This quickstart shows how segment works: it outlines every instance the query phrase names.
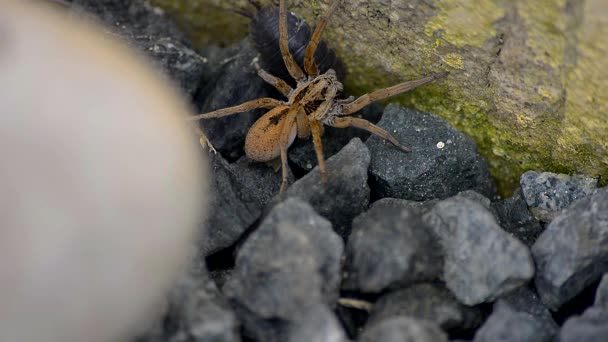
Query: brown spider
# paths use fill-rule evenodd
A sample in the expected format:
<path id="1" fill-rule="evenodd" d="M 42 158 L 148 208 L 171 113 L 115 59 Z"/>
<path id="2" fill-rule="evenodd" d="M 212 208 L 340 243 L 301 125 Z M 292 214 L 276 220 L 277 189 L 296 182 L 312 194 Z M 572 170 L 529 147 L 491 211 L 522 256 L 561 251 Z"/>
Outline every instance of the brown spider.
<path id="1" fill-rule="evenodd" d="M 252 110 L 258 108 L 271 109 L 256 121 L 247 133 L 244 149 L 247 157 L 252 160 L 260 162 L 269 162 L 275 160 L 280 156 L 282 172 L 282 180 L 280 192 L 285 192 L 288 180 L 288 167 L 287 150 L 297 135 L 301 139 L 312 137 L 323 183 L 327 182 L 327 173 L 323 154 L 321 138 L 324 125 L 341 128 L 356 127 L 377 135 L 390 142 L 407 153 L 410 149 L 402 144 L 385 130 L 363 119 L 347 116 L 358 111 L 369 104 L 413 89 L 445 76 L 448 72 L 441 72 L 416 80 L 402 83 L 363 95 L 356 99 L 352 97 L 341 99 L 336 98 L 343 89 L 342 83 L 337 79 L 335 71 L 330 69 L 323 74 L 319 74 L 314 55 L 328 21 L 340 1 L 334 1 L 324 16 L 317 25 L 306 47 L 304 59 L 304 73 L 289 51 L 285 0 L 279 0 L 279 43 L 281 54 L 289 73 L 297 82 L 296 89 L 292 88 L 283 80 L 270 74 L 256 65 L 258 75 L 288 98 L 287 102 L 271 98 L 260 98 L 237 105 L 194 116 L 188 119 L 193 120 L 216 118 Z"/>

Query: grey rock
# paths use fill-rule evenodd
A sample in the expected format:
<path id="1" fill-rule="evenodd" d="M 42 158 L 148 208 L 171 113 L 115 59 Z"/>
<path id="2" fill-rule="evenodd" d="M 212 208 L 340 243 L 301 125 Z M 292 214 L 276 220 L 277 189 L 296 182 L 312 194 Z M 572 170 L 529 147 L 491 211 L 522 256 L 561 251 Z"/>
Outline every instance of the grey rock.
<path id="1" fill-rule="evenodd" d="M 236 265 L 231 278 L 225 284 L 223 292 L 230 300 L 243 323 L 246 331 L 258 340 L 265 341 L 287 341 L 293 332 L 293 327 L 303 320 L 310 319 L 309 315 L 317 314 L 318 310 L 310 308 L 320 305 L 333 305 L 337 299 L 340 279 L 340 263 L 343 252 L 343 241 L 333 230 L 329 221 L 316 214 L 310 205 L 297 199 L 288 199 L 274 207 L 255 232 L 250 235 L 237 253 Z"/>
<path id="2" fill-rule="evenodd" d="M 608 273 L 605 273 L 602 277 L 595 294 L 594 306 L 602 307 L 608 310 Z"/>
<path id="3" fill-rule="evenodd" d="M 493 203 L 492 206 L 500 224 L 503 229 L 519 239 L 530 248 L 544 230 L 540 223 L 536 218 L 532 216 L 524 199 L 521 190 L 518 190 L 513 196 Z"/>
<path id="4" fill-rule="evenodd" d="M 568 319 L 561 328 L 558 339 L 559 342 L 593 342 L 608 341 L 608 311 L 604 308 L 592 307 L 587 309 L 582 316 L 575 316 Z"/>
<path id="5" fill-rule="evenodd" d="M 439 202 L 439 200 L 430 200 L 421 202 L 394 198 L 383 198 L 371 204 L 370 209 L 375 208 L 387 208 L 406 209 L 414 211 L 421 215 L 425 214 L 432 209 L 435 204 Z"/>
<path id="6" fill-rule="evenodd" d="M 70 3 L 70 10 L 74 15 L 85 16 L 101 22 L 114 33 L 124 37 L 148 36 L 162 38 L 166 38 L 170 37 L 187 44 L 188 40 L 185 34 L 180 31 L 177 26 L 166 14 L 161 8 L 152 6 L 148 1 L 140 0 L 123 1 L 119 0 L 72 0 Z"/>
<path id="7" fill-rule="evenodd" d="M 287 342 L 309 342 L 313 341 L 326 342 L 348 342 L 344 331 L 334 313 L 324 305 L 316 305 L 309 309 L 304 313 L 303 318 L 291 326 L 287 334 L 288 337 Z"/>
<path id="8" fill-rule="evenodd" d="M 474 305 L 491 301 L 527 283 L 534 274 L 534 267 L 529 250 L 517 239 L 513 237 L 500 228 L 491 212 L 477 202 L 458 196 L 438 202 L 433 209 L 423 217 L 430 224 L 444 249 L 444 265 L 443 278 L 447 286 L 463 304 Z"/>
<path id="9" fill-rule="evenodd" d="M 218 62 L 216 66 L 218 71 L 196 97 L 195 101 L 198 105 L 200 113 L 204 113 L 223 108 L 238 105 L 248 101 L 263 97 L 272 97 L 276 95 L 257 74 L 252 64 L 252 60 L 256 57 L 257 53 L 249 40 L 244 40 L 237 48 L 226 51 L 222 55 L 229 56 Z M 261 109 L 256 110 L 240 113 L 220 118 L 201 120 L 201 128 L 207 135 L 213 146 L 227 158 L 234 161 L 244 154 L 243 148 L 246 135 L 251 125 L 268 110 Z"/>
<path id="10" fill-rule="evenodd" d="M 435 342 L 448 341 L 447 335 L 436 325 L 428 321 L 415 319 L 408 317 L 395 317 L 377 323 L 365 329 L 362 334 L 360 340 L 362 342 Z"/>
<path id="11" fill-rule="evenodd" d="M 73 15 L 84 16 L 102 23 L 109 33 L 120 38 L 128 45 L 146 54 L 163 74 L 175 82 L 186 95 L 193 98 L 199 87 L 204 73 L 209 73 L 209 67 L 204 59 L 192 49 L 186 35 L 182 33 L 162 9 L 150 5 L 148 1 L 136 0 L 131 1 L 111 0 L 98 1 L 88 0 L 75 0 L 70 4 Z"/>
<path id="12" fill-rule="evenodd" d="M 375 136 L 370 137 L 367 142 L 372 157 L 370 168 L 371 180 L 378 197 L 390 197 L 421 201 L 438 198 L 442 199 L 466 190 L 474 190 L 489 198 L 494 198 L 496 194 L 492 180 L 485 161 L 479 153 L 473 140 L 460 132 L 443 119 L 428 113 L 423 113 L 393 105 L 388 105 L 385 110 L 383 116 L 378 125 L 394 135 L 401 143 L 411 147 L 412 152 L 404 153 L 380 138 Z"/>
<path id="13" fill-rule="evenodd" d="M 528 342 L 532 341 L 539 342 L 545 342 L 552 341 L 557 329 L 547 330 L 543 322 L 526 312 L 514 310 L 506 301 L 500 300 L 494 304 L 493 311 L 491 315 L 475 334 L 474 342 Z"/>
<path id="14" fill-rule="evenodd" d="M 532 251 L 537 269 L 535 280 L 536 287 L 544 303 L 552 310 L 556 310 L 602 276 L 608 269 L 608 188 L 602 188 L 592 195 L 578 201 L 565 210 L 551 222 L 532 247 Z"/>
<path id="15" fill-rule="evenodd" d="M 343 129 L 325 126 L 322 138 L 323 150 L 325 159 L 329 158 L 338 152 L 354 138 L 358 138 L 364 141 L 371 135 L 366 131 L 355 128 L 347 128 Z M 288 154 L 291 162 L 302 170 L 309 171 L 315 167 L 318 163 L 312 139 L 305 140 L 297 140 L 291 147 Z M 360 112 L 354 113 L 353 117 L 363 118 L 373 123 L 377 123 L 381 116 L 383 111 L 383 107 L 376 103 L 363 108 Z"/>
<path id="16" fill-rule="evenodd" d="M 243 156 L 229 166 L 234 178 L 234 180 L 249 192 L 254 201 L 260 204 L 261 207 L 265 207 L 279 192 L 282 177 L 280 172 L 275 172 L 272 167 L 264 164 L 251 161 L 246 158 L 248 157 Z M 290 173 L 290 179 L 294 178 Z"/>
<path id="17" fill-rule="evenodd" d="M 534 216 L 538 219 L 545 222 L 549 222 L 557 216 L 560 210 L 566 208 L 576 201 L 589 195 L 597 188 L 597 179 L 592 178 L 582 175 L 576 175 L 572 176 L 547 172 L 528 171 L 520 177 L 520 183 L 524 198 Z"/>
<path id="18" fill-rule="evenodd" d="M 440 247 L 427 224 L 423 222 L 420 215 L 413 210 L 375 206 L 368 211 L 356 217 L 353 222 L 353 230 L 349 237 L 346 249 L 346 258 L 342 288 L 346 290 L 353 290 L 361 292 L 379 292 L 387 288 L 406 285 L 418 281 L 437 279 L 441 272 L 443 263 Z"/>
<path id="19" fill-rule="evenodd" d="M 524 286 L 500 298 L 500 300 L 510 307 L 514 311 L 528 314 L 541 323 L 544 331 L 554 334 L 558 331 L 558 326 L 554 320 L 552 315 L 536 293 L 532 291 L 529 287 Z"/>
<path id="20" fill-rule="evenodd" d="M 164 38 L 158 38 L 150 36 L 138 36 L 131 40 L 135 48 L 145 53 L 160 70 L 174 82 L 177 84 L 184 94 L 193 99 L 199 89 L 204 74 L 210 73 L 210 67 L 207 60 L 202 57 L 188 46 L 180 41 L 170 37 Z"/>
<path id="21" fill-rule="evenodd" d="M 483 315 L 479 308 L 467 306 L 459 303 L 453 295 L 444 287 L 438 284 L 424 283 L 412 285 L 406 288 L 386 293 L 378 299 L 375 304 L 368 320 L 368 325 L 372 325 L 378 322 L 394 317 L 404 316 L 431 321 L 437 324 L 444 330 L 451 333 L 473 329 L 482 323 Z"/>
<path id="22" fill-rule="evenodd" d="M 318 167 L 291 185 L 287 190 L 278 200 L 286 198 L 297 197 L 306 201 L 321 215 L 331 221 L 335 230 L 343 237 L 347 236 L 353 218 L 368 208 L 370 191 L 367 181 L 370 158 L 368 148 L 356 137 L 350 142 L 338 153 L 326 161 L 328 180 L 326 184 L 322 183 Z"/>
<path id="23" fill-rule="evenodd" d="M 208 216 L 203 224 L 205 228 L 206 234 L 200 237 L 199 246 L 200 253 L 204 256 L 214 253 L 235 243 L 244 232 L 261 216 L 263 207 L 253 194 L 238 181 L 230 165 L 218 154 L 210 153 L 212 172 L 212 179 L 210 189 L 210 199 Z"/>
<path id="24" fill-rule="evenodd" d="M 168 297 L 167 310 L 163 317 L 145 334 L 137 338 L 137 342 L 197 342 L 201 341 L 220 342 L 240 342 L 239 324 L 234 313 L 225 299 L 218 290 L 214 283 L 203 270 L 193 270 L 183 277 L 173 289 Z"/>

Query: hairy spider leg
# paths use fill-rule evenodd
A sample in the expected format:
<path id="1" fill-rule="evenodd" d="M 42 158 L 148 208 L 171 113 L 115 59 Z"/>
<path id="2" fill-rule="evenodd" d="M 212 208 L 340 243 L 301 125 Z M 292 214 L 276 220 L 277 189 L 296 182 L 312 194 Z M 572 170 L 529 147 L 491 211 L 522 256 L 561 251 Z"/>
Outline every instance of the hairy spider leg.
<path id="1" fill-rule="evenodd" d="M 319 72 L 318 68 L 314 59 L 314 55 L 321 39 L 322 34 L 331 16 L 337 7 L 340 1 L 334 0 L 325 14 L 320 20 L 317 24 L 309 42 L 306 47 L 304 61 L 304 68 L 307 74 L 313 76 L 317 76 Z"/>
<path id="2" fill-rule="evenodd" d="M 258 76 L 262 78 L 266 82 L 274 87 L 285 96 L 288 97 L 293 90 L 286 82 L 279 78 L 269 73 L 265 70 L 261 68 L 257 60 L 254 65 L 256 69 Z"/>
<path id="3" fill-rule="evenodd" d="M 448 72 L 439 72 L 416 80 L 404 82 L 393 86 L 375 91 L 361 96 L 352 102 L 342 105 L 342 114 L 345 115 L 351 114 L 358 111 L 371 103 L 391 97 L 408 91 L 429 83 L 437 79 L 447 76 Z"/>
<path id="4" fill-rule="evenodd" d="M 314 120 L 310 121 L 310 125 L 312 133 L 314 147 L 319 166 L 322 182 L 325 183 L 327 182 L 327 174 L 324 156 L 323 153 L 323 148 L 321 138 L 323 130 L 322 125 L 319 121 Z"/>
<path id="5" fill-rule="evenodd" d="M 279 141 L 280 149 L 281 164 L 282 174 L 282 180 L 280 189 L 280 193 L 282 193 L 286 190 L 288 183 L 289 169 L 288 163 L 287 150 L 289 146 L 289 140 L 290 134 L 295 124 L 297 114 L 299 110 L 299 104 L 291 106 L 284 120 Z"/>
<path id="6" fill-rule="evenodd" d="M 289 50 L 287 25 L 287 21 L 285 0 L 280 0 L 279 13 L 279 44 L 281 53 L 287 69 L 289 73 L 298 83 L 306 80 L 306 76 L 302 70 L 297 63 Z"/>
<path id="7" fill-rule="evenodd" d="M 364 119 L 345 116 L 346 117 L 336 117 L 333 121 L 332 126 L 339 128 L 356 127 L 365 130 L 386 140 L 387 140 L 397 147 L 406 152 L 410 152 L 411 149 L 402 144 L 395 138 L 389 133 L 385 130 L 379 127 Z"/>
<path id="8" fill-rule="evenodd" d="M 261 108 L 272 109 L 276 107 L 284 104 L 284 102 L 273 98 L 261 98 L 249 101 L 248 101 L 236 106 L 219 109 L 214 111 L 193 116 L 188 117 L 187 120 L 193 121 L 194 120 L 217 118 L 231 115 L 248 111 L 255 109 Z"/>

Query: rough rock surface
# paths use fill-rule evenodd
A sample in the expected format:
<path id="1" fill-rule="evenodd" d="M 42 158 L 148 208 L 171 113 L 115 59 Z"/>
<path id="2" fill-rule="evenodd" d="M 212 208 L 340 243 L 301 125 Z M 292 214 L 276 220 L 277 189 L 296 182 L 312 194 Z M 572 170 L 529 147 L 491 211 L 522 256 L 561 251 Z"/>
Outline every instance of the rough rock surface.
<path id="1" fill-rule="evenodd" d="M 479 153 L 473 140 L 461 133 L 443 119 L 428 113 L 423 113 L 393 105 L 388 105 L 378 125 L 394 135 L 401 143 L 410 147 L 413 152 L 406 153 L 396 148 L 391 144 L 376 136 L 370 137 L 366 143 L 370 150 L 371 156 L 370 172 L 372 184 L 378 197 L 390 197 L 421 201 L 438 198 L 443 199 L 465 190 L 474 190 L 491 199 L 495 196 L 495 190 L 486 163 Z"/>
<path id="2" fill-rule="evenodd" d="M 521 190 L 517 190 L 511 197 L 498 201 L 492 203 L 491 205 L 497 217 L 499 223 L 502 228 L 522 241 L 526 246 L 531 247 L 544 230 L 543 226 L 540 223 L 529 211 L 527 204 L 523 197 Z"/>
<path id="3" fill-rule="evenodd" d="M 602 278 L 598 287 L 596 291 L 594 305 L 597 306 L 606 308 L 608 311 L 608 273 L 605 273 Z"/>
<path id="4" fill-rule="evenodd" d="M 481 310 L 477 308 L 464 305 L 458 302 L 456 299 L 446 288 L 439 284 L 427 283 L 418 283 L 410 286 L 406 288 L 386 293 L 378 299 L 372 310 L 367 324 L 372 325 L 376 323 L 390 318 L 402 316 L 431 321 L 439 325 L 443 330 L 451 333 L 475 328 L 480 324 L 483 318 Z"/>
<path id="5" fill-rule="evenodd" d="M 541 235 L 532 248 L 537 269 L 535 283 L 542 300 L 549 308 L 556 310 L 563 304 L 574 297 L 587 286 L 600 278 L 608 269 L 608 188 L 602 188 L 592 195 L 579 200 L 556 217 Z"/>
<path id="6" fill-rule="evenodd" d="M 344 267 L 344 279 L 341 287 L 346 290 L 355 290 L 361 292 L 379 292 L 389 287 L 401 286 L 420 281 L 435 279 L 440 275 L 443 264 L 440 246 L 430 231 L 430 227 L 422 221 L 420 214 L 408 209 L 380 207 L 376 206 L 368 211 L 356 217 L 353 222 L 353 231 L 349 237 L 346 249 L 346 261 Z"/>
<path id="7" fill-rule="evenodd" d="M 503 300 L 500 300 L 494 304 L 493 311 L 491 315 L 475 334 L 474 342 L 525 342 L 529 341 L 548 342 L 553 340 L 556 329 L 551 330 L 547 330 L 543 323 L 528 313 L 515 310 Z"/>
<path id="8" fill-rule="evenodd" d="M 340 262 L 343 251 L 343 243 L 340 237 L 334 233 L 329 222 L 315 213 L 311 206 L 297 199 L 289 199 L 275 206 L 256 231 L 251 234 L 238 252 L 234 272 L 223 288 L 225 294 L 234 306 L 239 317 L 243 322 L 246 331 L 261 341 L 283 341 L 292 334 L 302 320 L 307 320 L 318 313 L 322 305 L 332 305 L 337 300 L 340 277 Z M 339 328 L 330 329 L 331 335 Z M 272 322 L 283 322 L 280 324 L 272 324 Z"/>
<path id="9" fill-rule="evenodd" d="M 559 336 L 559 342 L 587 342 L 604 341 L 608 340 L 608 310 L 604 308 L 591 307 L 585 311 L 583 315 L 572 317 L 565 322 L 560 331 Z"/>
<path id="10" fill-rule="evenodd" d="M 597 180 L 583 175 L 577 175 L 571 176 L 546 172 L 528 171 L 521 176 L 520 183 L 524 198 L 532 213 L 538 219 L 545 222 L 549 222 L 558 215 L 560 210 L 566 208 L 576 201 L 593 193 L 597 188 Z"/>
<path id="11" fill-rule="evenodd" d="M 137 342 L 193 342 L 202 341 L 225 342 L 237 342 L 242 341 L 238 330 L 239 324 L 227 301 L 220 293 L 215 284 L 204 271 L 193 269 L 178 282 L 169 295 L 166 312 L 162 318 L 162 322 L 158 322 L 151 331 L 136 339 Z"/>
<path id="12" fill-rule="evenodd" d="M 358 138 L 354 138 L 338 153 L 326 161 L 328 180 L 326 184 L 322 183 L 318 166 L 313 170 L 290 186 L 281 198 L 297 197 L 306 201 L 321 215 L 331 221 L 335 230 L 345 238 L 348 234 L 352 219 L 368 207 L 370 192 L 367 181 L 370 156 L 368 149 Z"/>
<path id="13" fill-rule="evenodd" d="M 435 324 L 430 321 L 419 320 L 409 317 L 395 317 L 374 324 L 366 328 L 363 332 L 360 339 L 361 342 L 375 342 L 379 341 L 388 342 L 438 342 L 447 341 L 447 335 Z"/>
<path id="14" fill-rule="evenodd" d="M 490 211 L 477 202 L 458 196 L 438 202 L 433 209 L 425 215 L 425 219 L 432 227 L 444 250 L 444 266 L 443 277 L 448 287 L 463 304 L 473 305 L 491 301 L 508 292 L 524 284 L 531 279 L 534 274 L 534 267 L 529 250 L 517 239 L 513 237 L 500 228 Z"/>
<path id="15" fill-rule="evenodd" d="M 212 171 L 210 211 L 204 223 L 206 234 L 201 239 L 199 248 L 202 255 L 209 255 L 233 244 L 260 216 L 263 208 L 260 202 L 256 200 L 252 192 L 247 190 L 237 179 L 230 165 L 218 154 L 210 153 Z"/>
<path id="16" fill-rule="evenodd" d="M 160 8 L 151 6 L 147 1 L 139 0 L 130 1 L 112 0 L 97 1 L 87 0 L 73 0 L 70 6 L 71 13 L 101 22 L 112 34 L 120 37 L 129 45 L 150 57 L 151 61 L 161 69 L 163 73 L 179 85 L 183 92 L 192 98 L 200 86 L 204 73 L 209 73 L 209 67 L 204 59 L 193 50 L 186 36 L 179 30 L 174 22 Z"/>

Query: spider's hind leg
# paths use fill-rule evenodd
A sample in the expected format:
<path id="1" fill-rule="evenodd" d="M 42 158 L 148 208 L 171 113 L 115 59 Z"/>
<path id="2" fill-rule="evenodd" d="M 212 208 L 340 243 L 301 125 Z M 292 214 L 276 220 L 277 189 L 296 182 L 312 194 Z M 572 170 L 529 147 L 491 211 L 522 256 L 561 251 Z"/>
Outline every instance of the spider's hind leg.
<path id="1" fill-rule="evenodd" d="M 325 14 L 317 24 L 309 42 L 308 43 L 305 51 L 304 62 L 304 66 L 305 70 L 308 75 L 317 76 L 319 72 L 317 65 L 314 59 L 314 55 L 321 39 L 322 34 L 331 16 L 340 2 L 338 0 L 334 0 Z"/>
<path id="2" fill-rule="evenodd" d="M 279 45 L 281 53 L 287 69 L 289 73 L 296 81 L 301 82 L 305 80 L 306 76 L 300 67 L 295 60 L 291 53 L 289 49 L 289 41 L 287 26 L 287 16 L 286 9 L 285 0 L 280 0 L 279 7 Z"/>

